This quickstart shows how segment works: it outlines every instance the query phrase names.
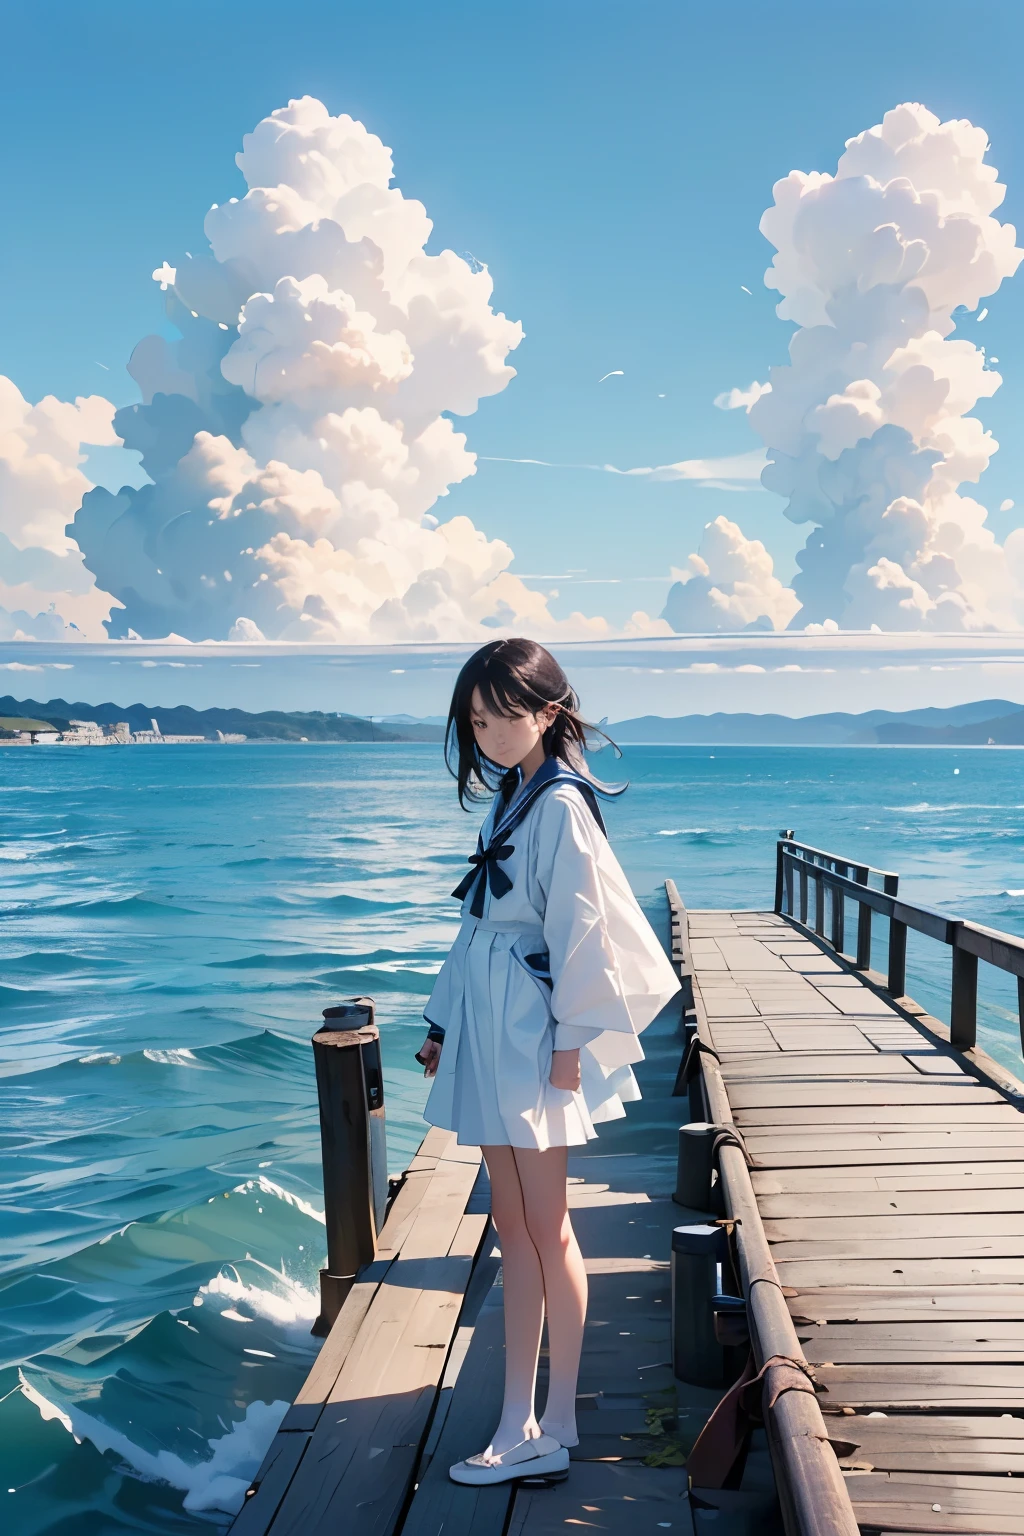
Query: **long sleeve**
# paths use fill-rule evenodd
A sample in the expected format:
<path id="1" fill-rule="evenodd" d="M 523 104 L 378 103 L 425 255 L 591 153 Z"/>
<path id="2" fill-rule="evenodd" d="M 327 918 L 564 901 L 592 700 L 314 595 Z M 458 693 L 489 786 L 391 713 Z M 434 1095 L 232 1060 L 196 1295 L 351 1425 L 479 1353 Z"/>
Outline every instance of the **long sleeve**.
<path id="1" fill-rule="evenodd" d="M 610 1033 L 622 1041 L 614 1056 L 637 1060 L 641 1053 L 634 1039 L 678 987 L 675 975 L 635 901 L 608 844 L 578 792 L 567 788 L 549 791 L 538 815 L 536 875 L 545 899 L 544 931 L 549 951 L 553 987 L 551 1003 L 555 1024 L 554 1049 L 583 1047 Z M 637 978 L 636 955 L 638 948 L 649 962 L 644 975 Z"/>

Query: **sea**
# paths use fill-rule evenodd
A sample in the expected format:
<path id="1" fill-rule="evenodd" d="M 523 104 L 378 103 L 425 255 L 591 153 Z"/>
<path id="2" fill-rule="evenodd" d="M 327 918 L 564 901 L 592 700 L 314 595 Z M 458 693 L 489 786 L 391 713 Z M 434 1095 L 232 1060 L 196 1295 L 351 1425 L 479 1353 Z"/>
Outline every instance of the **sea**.
<path id="1" fill-rule="evenodd" d="M 389 1163 L 397 1174 L 422 1138 L 426 1084 L 413 1058 L 424 1037 L 420 1012 L 456 927 L 453 888 L 475 843 L 476 820 L 460 810 L 436 745 L 249 744 L 233 746 L 32 747 L 0 750 L 0 1505 L 12 1536 L 112 1536 L 116 1532 L 181 1533 L 224 1530 L 318 1347 L 310 1337 L 325 1246 L 315 1085 L 309 1040 L 325 1006 L 358 993 L 375 997 L 383 1042 Z M 608 810 L 609 834 L 640 901 L 663 930 L 665 877 L 673 877 L 690 908 L 772 906 L 778 831 L 899 874 L 906 898 L 1024 935 L 1024 758 L 1011 749 L 654 746 L 596 754 L 597 776 L 631 786 Z M 982 975 L 980 1041 L 1012 1070 L 1021 1070 L 1016 994 L 1005 978 Z M 947 1016 L 949 952 L 911 936 L 907 989 L 940 1016 Z"/>

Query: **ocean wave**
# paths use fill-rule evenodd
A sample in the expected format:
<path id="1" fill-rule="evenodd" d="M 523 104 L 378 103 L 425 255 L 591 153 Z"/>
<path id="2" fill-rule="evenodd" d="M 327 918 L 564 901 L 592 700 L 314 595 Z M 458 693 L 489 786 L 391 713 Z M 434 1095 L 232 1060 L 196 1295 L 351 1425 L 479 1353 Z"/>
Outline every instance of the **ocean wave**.
<path id="1" fill-rule="evenodd" d="M 227 1265 L 206 1284 L 199 1288 L 196 1300 L 206 1304 L 226 1303 L 219 1313 L 230 1321 L 247 1322 L 260 1318 L 284 1330 L 297 1332 L 303 1341 L 308 1340 L 311 1327 L 320 1313 L 320 1299 L 318 1294 L 289 1277 L 283 1270 L 278 1271 L 265 1264 L 250 1260 L 272 1284 L 252 1284 L 243 1279 L 235 1265 Z"/>
<path id="2" fill-rule="evenodd" d="M 157 914 L 161 916 L 198 915 L 195 911 L 171 899 L 156 899 L 137 893 L 120 896 L 98 896 L 93 899 L 73 899 L 66 901 L 25 902 L 0 910 L 2 916 L 59 917 L 74 914 L 80 916 L 109 916 L 121 918 L 138 914 L 147 915 Z"/>
<path id="3" fill-rule="evenodd" d="M 905 805 L 886 805 L 883 810 L 894 813 L 907 814 L 941 814 L 954 812 L 983 810 L 992 811 L 1005 811 L 1021 808 L 999 803 L 945 803 L 939 804 L 922 801 L 913 804 Z"/>
<path id="4" fill-rule="evenodd" d="M 338 915 L 372 915 L 414 908 L 415 904 L 408 900 L 391 901 L 345 893 L 339 893 L 327 896 L 276 893 L 270 900 L 293 909 L 316 906 Z"/>
<path id="5" fill-rule="evenodd" d="M 323 965 L 372 964 L 390 960 L 402 960 L 405 952 L 393 950 L 384 950 L 348 955 L 334 951 L 311 950 L 276 954 L 262 951 L 246 956 L 228 960 L 208 961 L 208 969 L 243 969 L 298 970 L 310 972 Z"/>
<path id="6" fill-rule="evenodd" d="M 195 1513 L 222 1512 L 231 1516 L 241 1508 L 246 1492 L 289 1406 L 285 1401 L 249 1403 L 241 1420 L 233 1420 L 225 1436 L 208 1438 L 209 1458 L 192 1463 L 166 1448 L 155 1453 L 141 1448 L 126 1434 L 73 1404 L 60 1402 L 46 1396 L 19 1367 L 19 1387 L 23 1396 L 36 1408 L 44 1421 L 58 1421 L 77 1443 L 87 1439 L 101 1454 L 112 1452 L 130 1473 L 144 1481 L 164 1483 L 183 1492 L 183 1509 Z"/>
<path id="7" fill-rule="evenodd" d="M 194 1067 L 199 1067 L 203 1065 L 196 1057 L 191 1049 L 185 1048 L 158 1049 L 154 1048 L 145 1048 L 142 1053 L 145 1058 L 155 1064 Z"/>

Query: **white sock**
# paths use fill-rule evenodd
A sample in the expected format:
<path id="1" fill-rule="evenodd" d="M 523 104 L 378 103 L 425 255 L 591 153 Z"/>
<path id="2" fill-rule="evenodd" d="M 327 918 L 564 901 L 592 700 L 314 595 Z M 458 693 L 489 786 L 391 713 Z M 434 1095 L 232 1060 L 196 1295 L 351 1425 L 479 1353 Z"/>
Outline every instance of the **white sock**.
<path id="1" fill-rule="evenodd" d="M 576 1424 L 574 1419 L 568 1423 L 552 1419 L 545 1415 L 539 1421 L 540 1428 L 543 1433 L 549 1435 L 558 1440 L 563 1447 L 571 1448 L 579 1445 L 579 1439 Z"/>

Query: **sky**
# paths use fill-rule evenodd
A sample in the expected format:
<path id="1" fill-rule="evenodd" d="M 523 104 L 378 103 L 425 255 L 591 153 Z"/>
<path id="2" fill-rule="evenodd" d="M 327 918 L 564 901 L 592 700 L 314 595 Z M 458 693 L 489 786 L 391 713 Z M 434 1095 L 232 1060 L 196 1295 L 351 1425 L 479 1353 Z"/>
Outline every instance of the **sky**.
<path id="1" fill-rule="evenodd" d="M 680 626 L 741 629 L 745 615 L 705 624 L 688 561 L 717 517 L 763 542 L 786 591 L 809 528 L 784 517 L 785 496 L 761 488 L 750 470 L 660 481 L 574 465 L 638 468 L 754 455 L 765 446 L 745 411 L 713 403 L 785 363 L 794 323 L 776 316 L 779 295 L 762 282 L 774 250 L 757 228 L 776 182 L 794 170 L 834 172 L 845 143 L 901 102 L 920 102 L 942 121 L 965 118 L 985 131 L 1007 197 L 993 217 L 1020 226 L 1024 184 L 1024 123 L 1018 110 L 1021 9 L 1014 2 L 862 4 L 852 11 L 819 4 L 557 3 L 306 3 L 287 10 L 255 0 L 145 8 L 107 0 L 95 6 L 5 4 L 0 106 L 8 232 L 0 253 L 0 369 L 28 402 L 98 395 L 120 408 L 142 398 L 125 365 L 143 336 L 177 337 L 152 271 L 206 250 L 203 216 L 247 189 L 234 158 L 246 133 L 293 98 L 316 97 L 331 115 L 350 114 L 393 150 L 396 185 L 434 221 L 426 252 L 453 251 L 494 280 L 489 305 L 526 333 L 504 359 L 516 375 L 466 414 L 451 411 L 439 383 L 428 410 L 466 434 L 477 468 L 431 506 L 438 519 L 467 518 L 483 537 L 512 547 L 509 572 L 544 600 L 536 611 L 509 586 L 494 598 L 496 620 L 511 614 L 541 637 L 584 638 L 569 622 L 576 611 L 620 634 L 636 610 L 659 620 L 675 568 L 690 572 Z M 1024 499 L 1024 275 L 1006 276 L 987 303 L 956 312 L 954 332 L 998 359 L 1002 385 L 973 411 L 1001 444 L 976 488 L 998 541 L 1019 525 Z M 81 469 L 97 485 L 143 484 L 136 456 L 116 447 L 109 421 Z M 107 591 L 137 591 L 97 514 L 81 535 L 90 569 L 101 567 Z M 135 607 L 151 639 L 176 627 L 139 581 Z M 478 594 L 498 556 L 472 587 L 452 587 L 447 606 L 487 624 Z M 399 645 L 424 637 L 404 619 L 381 635 Z M 804 616 L 829 618 L 830 595 L 815 610 L 803 592 Z M 886 620 L 865 598 L 851 618 Z M 373 638 L 339 626 L 317 639 Z M 780 630 L 790 616 L 783 598 L 771 611 Z M 848 574 L 817 573 L 823 593 Z M 950 627 L 931 608 L 919 627 Z"/>

